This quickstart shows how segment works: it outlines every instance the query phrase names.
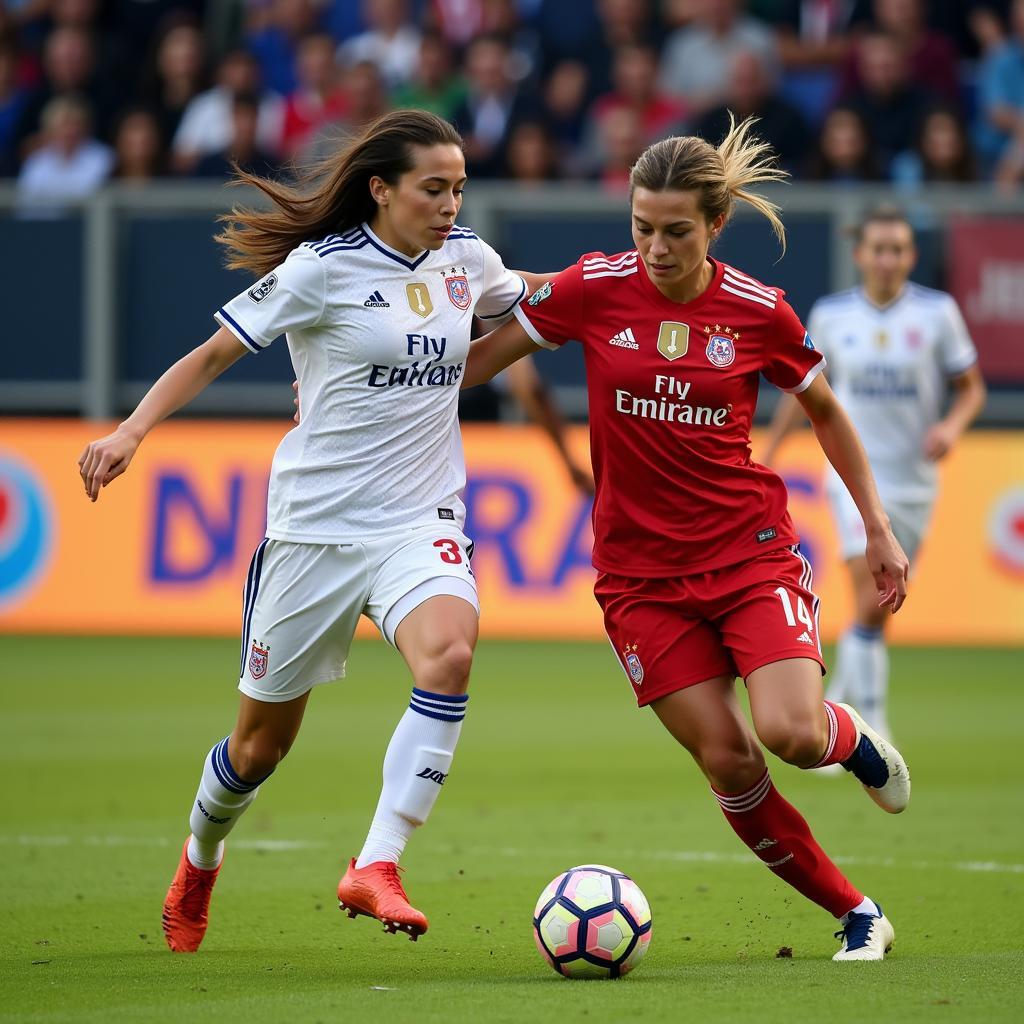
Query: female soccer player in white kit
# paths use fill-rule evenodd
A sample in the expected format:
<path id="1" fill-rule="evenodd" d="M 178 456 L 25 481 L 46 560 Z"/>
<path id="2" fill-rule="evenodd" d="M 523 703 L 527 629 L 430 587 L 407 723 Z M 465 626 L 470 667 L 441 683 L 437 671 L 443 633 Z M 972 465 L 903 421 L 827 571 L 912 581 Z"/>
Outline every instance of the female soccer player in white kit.
<path id="1" fill-rule="evenodd" d="M 240 673 L 241 706 L 235 728 L 207 755 L 190 818 L 191 831 L 164 906 L 163 929 L 172 951 L 196 951 L 206 931 L 210 898 L 223 856 L 224 839 L 295 740 L 312 687 L 342 677 L 356 622 L 365 613 L 402 654 L 413 676 L 412 696 L 385 755 L 381 796 L 365 844 L 339 883 L 339 904 L 353 916 L 364 913 L 415 938 L 427 930 L 427 918 L 408 903 L 396 866 L 410 833 L 426 820 L 449 772 L 468 701 L 466 692 L 478 627 L 478 603 L 460 494 L 466 478 L 456 409 L 474 315 L 499 323 L 539 280 L 509 272 L 496 252 L 469 230 L 454 226 L 466 178 L 461 139 L 450 124 L 426 112 L 397 110 L 378 119 L 344 152 L 326 163 L 303 190 L 243 175 L 275 203 L 269 212 L 234 211 L 218 239 L 230 252 L 229 266 L 252 270 L 259 279 L 215 313 L 220 329 L 169 369 L 115 432 L 86 446 L 79 467 L 90 500 L 127 468 L 148 430 L 189 401 L 246 352 L 257 353 L 285 333 L 302 394 L 302 418 L 277 447 L 270 478 L 266 539 L 257 547 L 246 579 Z"/>
<path id="2" fill-rule="evenodd" d="M 912 563 L 925 535 L 937 492 L 937 461 L 945 456 L 984 406 L 985 386 L 977 365 L 977 354 L 955 300 L 948 294 L 908 282 L 917 258 L 912 228 L 902 211 L 883 207 L 868 214 L 857 230 L 854 257 L 862 276 L 862 286 L 821 298 L 810 311 L 807 329 L 828 361 L 830 382 L 863 441 L 892 530 Z M 890 616 L 887 608 L 878 606 L 875 585 L 864 556 L 866 540 L 863 523 L 850 495 L 832 468 L 827 469 L 826 488 L 853 588 L 855 620 L 839 641 L 837 666 L 828 699 L 853 702 L 876 732 L 890 736 L 887 711 L 888 661 L 884 630 Z M 782 395 L 772 422 L 763 461 L 772 465 L 782 440 L 804 417 L 799 405 L 791 396 Z M 953 399 L 944 417 L 941 410 L 948 384 L 953 388 Z"/>

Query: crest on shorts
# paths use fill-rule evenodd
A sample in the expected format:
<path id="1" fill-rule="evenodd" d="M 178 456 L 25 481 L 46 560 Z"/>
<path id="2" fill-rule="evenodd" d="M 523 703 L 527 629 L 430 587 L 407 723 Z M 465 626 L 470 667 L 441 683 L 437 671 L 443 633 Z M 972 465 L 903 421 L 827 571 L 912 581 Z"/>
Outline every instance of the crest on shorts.
<path id="1" fill-rule="evenodd" d="M 269 656 L 269 647 L 261 647 L 258 642 L 254 640 L 250 654 L 248 665 L 251 677 L 254 679 L 260 679 L 266 674 L 268 666 Z"/>
<path id="2" fill-rule="evenodd" d="M 639 658 L 636 652 L 638 644 L 634 643 L 632 644 L 626 644 L 623 650 L 626 668 L 634 686 L 639 687 L 643 681 L 644 671 Z"/>
<path id="3" fill-rule="evenodd" d="M 449 298 L 453 305 L 462 310 L 468 309 L 471 302 L 471 294 L 467 277 L 463 274 L 444 278 Z"/>
<path id="4" fill-rule="evenodd" d="M 665 321 L 660 326 L 657 347 L 660 354 L 668 360 L 673 361 L 685 355 L 688 348 L 689 325 L 684 323 Z"/>
<path id="5" fill-rule="evenodd" d="M 414 282 L 406 285 L 407 296 L 410 308 L 413 312 L 424 318 L 430 315 L 433 310 L 431 298 L 426 284 L 422 282 Z"/>

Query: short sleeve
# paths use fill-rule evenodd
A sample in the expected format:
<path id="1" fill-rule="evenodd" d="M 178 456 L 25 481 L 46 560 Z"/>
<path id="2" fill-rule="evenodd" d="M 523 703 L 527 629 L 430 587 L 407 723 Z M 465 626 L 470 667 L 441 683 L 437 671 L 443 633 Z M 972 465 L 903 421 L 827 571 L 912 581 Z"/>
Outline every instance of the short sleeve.
<path id="1" fill-rule="evenodd" d="M 815 347 L 810 335 L 788 303 L 780 298 L 772 320 L 762 370 L 765 377 L 783 391 L 800 394 L 827 365 L 824 356 Z"/>
<path id="2" fill-rule="evenodd" d="M 944 305 L 939 349 L 942 368 L 947 375 L 951 377 L 959 375 L 977 362 L 978 356 L 964 319 L 953 297 L 947 295 L 947 301 Z"/>
<path id="3" fill-rule="evenodd" d="M 477 317 L 488 323 L 488 329 L 497 326 L 500 321 L 511 316 L 515 307 L 525 296 L 527 289 L 525 280 L 505 267 L 501 258 L 493 248 L 481 240 L 481 245 L 483 256 L 483 289 L 474 311 Z"/>
<path id="4" fill-rule="evenodd" d="M 291 252 L 283 264 L 234 298 L 214 314 L 216 320 L 233 333 L 250 351 L 257 352 L 265 348 L 282 333 L 313 327 L 323 315 L 326 299 L 325 274 L 321 258 L 310 249 L 298 248 Z"/>
<path id="5" fill-rule="evenodd" d="M 515 316 L 534 342 L 545 348 L 558 348 L 571 338 L 580 336 L 582 321 L 582 299 L 583 295 L 582 266 L 581 262 L 564 270 L 536 290 L 530 298 L 520 303 L 515 309 Z"/>

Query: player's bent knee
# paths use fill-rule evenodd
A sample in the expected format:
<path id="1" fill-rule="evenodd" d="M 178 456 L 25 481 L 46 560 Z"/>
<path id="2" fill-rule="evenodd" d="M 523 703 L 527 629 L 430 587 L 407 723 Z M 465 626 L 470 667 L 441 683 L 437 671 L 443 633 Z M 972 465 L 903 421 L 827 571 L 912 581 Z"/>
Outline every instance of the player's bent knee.
<path id="1" fill-rule="evenodd" d="M 786 763 L 804 767 L 817 763 L 822 757 L 827 741 L 827 734 L 814 723 L 801 724 L 792 722 L 787 724 L 775 723 L 758 729 L 759 737 L 766 748 Z"/>
<path id="2" fill-rule="evenodd" d="M 230 755 L 233 769 L 238 776 L 247 781 L 252 782 L 264 778 L 274 770 L 290 749 L 291 742 L 285 742 L 276 737 L 262 733 L 258 733 L 237 741 L 233 740 L 230 746 Z"/>
<path id="3" fill-rule="evenodd" d="M 711 784 L 716 790 L 726 793 L 742 792 L 755 782 L 763 773 L 765 764 L 760 752 L 755 749 L 741 749 L 729 747 L 715 747 L 700 751 L 698 758 L 702 771 Z"/>
<path id="4" fill-rule="evenodd" d="M 417 682 L 422 688 L 435 692 L 455 695 L 463 693 L 467 690 L 474 652 L 472 645 L 459 638 L 448 643 L 428 659 Z"/>

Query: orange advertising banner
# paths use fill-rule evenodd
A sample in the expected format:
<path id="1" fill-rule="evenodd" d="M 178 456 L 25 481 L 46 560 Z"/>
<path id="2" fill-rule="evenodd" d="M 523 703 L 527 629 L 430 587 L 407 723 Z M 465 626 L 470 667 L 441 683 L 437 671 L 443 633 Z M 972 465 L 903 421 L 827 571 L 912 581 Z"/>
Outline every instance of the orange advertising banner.
<path id="1" fill-rule="evenodd" d="M 150 435 L 127 472 L 92 504 L 86 499 L 75 462 L 87 441 L 104 433 L 103 425 L 57 420 L 0 420 L 0 633 L 235 635 L 239 630 L 244 580 L 252 553 L 264 534 L 267 478 L 273 450 L 287 426 L 278 423 L 185 421 L 163 424 Z M 548 442 L 529 426 L 466 426 L 468 533 L 475 540 L 474 567 L 480 587 L 483 636 L 564 639 L 604 637 L 601 618 L 591 592 L 589 501 L 574 489 Z M 894 622 L 893 639 L 906 644 L 1024 644 L 1024 434 L 979 432 L 966 437 L 942 467 L 943 492 L 911 586 L 911 597 Z M 815 589 L 822 599 L 821 630 L 831 640 L 849 619 L 850 603 L 844 567 L 836 560 L 836 537 L 822 489 L 822 455 L 807 432 L 793 438 L 779 467 L 790 489 L 792 512 L 815 572 Z M 586 428 L 576 428 L 571 439 L 582 455 L 587 448 Z"/>

